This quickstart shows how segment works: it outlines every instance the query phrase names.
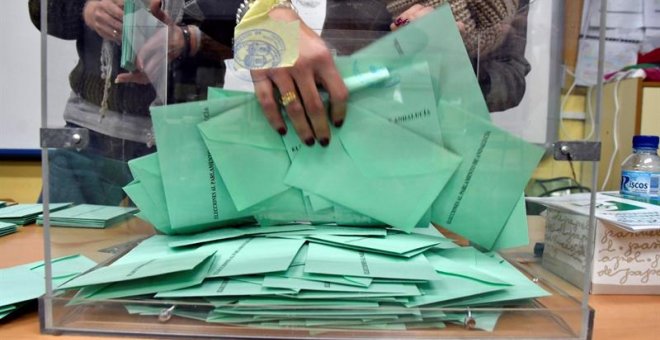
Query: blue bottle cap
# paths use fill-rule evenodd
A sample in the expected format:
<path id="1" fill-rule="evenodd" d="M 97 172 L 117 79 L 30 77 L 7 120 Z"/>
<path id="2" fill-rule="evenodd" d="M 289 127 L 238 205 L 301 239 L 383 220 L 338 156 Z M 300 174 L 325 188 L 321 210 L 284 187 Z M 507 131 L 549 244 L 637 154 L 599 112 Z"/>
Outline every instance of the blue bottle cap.
<path id="1" fill-rule="evenodd" d="M 660 140 L 660 137 L 656 136 L 649 136 L 639 135 L 633 137 L 633 148 L 638 149 L 636 148 L 653 149 L 658 149 L 659 144 Z"/>

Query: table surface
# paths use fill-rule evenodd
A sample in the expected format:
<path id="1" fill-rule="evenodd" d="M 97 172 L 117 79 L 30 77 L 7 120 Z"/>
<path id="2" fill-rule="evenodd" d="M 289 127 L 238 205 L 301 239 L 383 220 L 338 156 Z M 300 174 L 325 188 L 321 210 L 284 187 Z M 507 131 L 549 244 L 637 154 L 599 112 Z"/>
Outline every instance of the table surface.
<path id="1" fill-rule="evenodd" d="M 596 310 L 593 334 L 593 339 L 598 340 L 617 339 L 633 339 L 637 340 L 652 339 L 660 339 L 660 296 L 624 295 L 591 295 L 590 300 L 590 306 Z M 28 226 L 23 228 L 17 233 L 6 236 L 0 238 L 0 246 L 3 256 L 0 256 L 0 268 L 4 268 L 43 259 L 43 251 L 42 228 L 35 226 Z M 0 321 L 0 339 L 79 339 L 100 339 L 96 337 L 67 335 L 54 336 L 40 334 L 38 313 L 35 309 L 25 312 L 7 322 Z M 100 337 L 102 339 L 114 339 L 110 337 Z M 118 339 L 127 339 L 127 337 L 115 338 Z"/>

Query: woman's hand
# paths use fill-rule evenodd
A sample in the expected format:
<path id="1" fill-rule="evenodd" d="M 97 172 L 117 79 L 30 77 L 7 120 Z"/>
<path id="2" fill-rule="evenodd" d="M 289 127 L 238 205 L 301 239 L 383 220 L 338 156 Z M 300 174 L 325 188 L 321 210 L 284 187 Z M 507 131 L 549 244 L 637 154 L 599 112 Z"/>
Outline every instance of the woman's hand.
<path id="1" fill-rule="evenodd" d="M 433 7 L 416 4 L 406 10 L 398 16 L 390 26 L 390 30 L 394 31 L 407 24 L 422 17 L 427 14 L 432 12 L 434 9 Z"/>
<path id="2" fill-rule="evenodd" d="M 302 22 L 295 11 L 288 8 L 274 8 L 269 14 L 273 20 L 288 21 L 300 20 L 300 30 L 299 51 L 298 59 L 292 67 L 257 70 L 251 70 L 256 95 L 271 126 L 282 135 L 287 134 L 286 126 L 280 111 L 280 104 L 284 107 L 301 141 L 311 147 L 316 140 L 323 146 L 327 146 L 330 141 L 330 130 L 324 105 L 316 84 L 320 84 L 328 91 L 330 102 L 330 115 L 332 123 L 337 127 L 342 126 L 346 112 L 346 103 L 348 96 L 348 91 L 334 63 L 331 53 L 320 37 Z"/>
<path id="3" fill-rule="evenodd" d="M 104 39 L 119 43 L 121 42 L 122 36 L 123 10 L 124 0 L 89 0 L 85 5 L 83 12 L 83 17 L 85 24 L 95 31 Z"/>

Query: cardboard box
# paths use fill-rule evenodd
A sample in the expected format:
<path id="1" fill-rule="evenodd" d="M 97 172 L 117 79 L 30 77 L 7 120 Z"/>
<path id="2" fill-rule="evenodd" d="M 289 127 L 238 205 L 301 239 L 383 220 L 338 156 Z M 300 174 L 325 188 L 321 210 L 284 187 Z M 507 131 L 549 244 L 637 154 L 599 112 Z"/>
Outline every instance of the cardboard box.
<path id="1" fill-rule="evenodd" d="M 647 230 L 633 233 L 620 228 L 611 222 L 597 220 L 593 266 L 591 277 L 591 294 L 660 294 L 660 230 Z M 549 270 L 578 286 L 583 285 L 586 260 L 588 236 L 588 215 L 552 208 L 548 208 L 546 218 L 545 246 L 541 264 Z"/>

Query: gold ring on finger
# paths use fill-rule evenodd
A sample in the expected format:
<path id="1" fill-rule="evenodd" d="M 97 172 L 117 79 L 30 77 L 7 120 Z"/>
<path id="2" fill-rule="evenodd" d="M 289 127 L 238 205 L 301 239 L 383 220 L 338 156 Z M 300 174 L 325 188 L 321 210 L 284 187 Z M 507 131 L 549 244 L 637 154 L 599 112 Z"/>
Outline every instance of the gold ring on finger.
<path id="1" fill-rule="evenodd" d="M 281 96 L 280 100 L 282 105 L 286 107 L 287 106 L 297 100 L 297 95 L 295 91 L 288 91 Z"/>

